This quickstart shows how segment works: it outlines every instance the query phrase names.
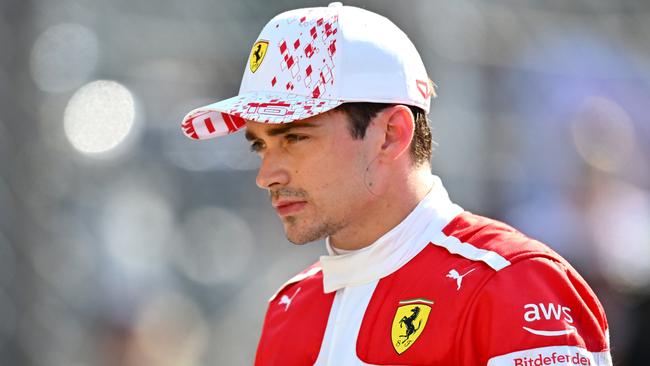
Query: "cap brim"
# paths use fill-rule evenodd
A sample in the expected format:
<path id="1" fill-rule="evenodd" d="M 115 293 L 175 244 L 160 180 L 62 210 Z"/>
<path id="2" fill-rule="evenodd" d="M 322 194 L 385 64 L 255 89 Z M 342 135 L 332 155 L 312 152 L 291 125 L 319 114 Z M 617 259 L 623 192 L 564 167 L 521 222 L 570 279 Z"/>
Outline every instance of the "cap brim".
<path id="1" fill-rule="evenodd" d="M 201 140 L 208 139 L 233 133 L 245 126 L 245 119 L 263 123 L 271 123 L 275 124 L 288 123 L 308 118 L 328 111 L 340 105 L 344 101 L 338 100 L 321 99 L 285 93 L 259 91 L 246 93 L 192 110 L 183 118 L 182 129 L 185 135 L 193 139 Z"/>

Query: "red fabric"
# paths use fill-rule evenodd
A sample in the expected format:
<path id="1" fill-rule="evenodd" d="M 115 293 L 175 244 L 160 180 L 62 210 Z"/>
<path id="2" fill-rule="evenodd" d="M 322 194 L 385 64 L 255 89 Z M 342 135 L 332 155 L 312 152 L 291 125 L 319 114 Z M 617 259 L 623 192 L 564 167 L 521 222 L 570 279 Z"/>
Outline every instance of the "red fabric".
<path id="1" fill-rule="evenodd" d="M 594 293 L 580 276 L 567 262 L 545 245 L 529 238 L 505 224 L 465 212 L 455 218 L 442 231 L 477 248 L 496 252 L 512 263 L 498 272 L 481 261 L 471 260 L 451 252 L 433 242 L 401 268 L 379 281 L 363 317 L 357 340 L 355 357 L 368 364 L 387 365 L 486 365 L 490 358 L 517 351 L 548 346 L 580 346 L 591 352 L 608 352 L 607 323 L 603 310 Z M 318 357 L 334 295 L 322 293 L 322 272 L 288 285 L 270 303 L 255 365 L 312 365 Z M 424 299 L 433 301 L 426 324 L 412 346 L 399 355 L 394 348 L 391 338 L 392 323 L 401 300 Z M 282 295 L 292 296 L 298 287 L 302 288 L 286 312 L 280 303 Z M 539 335 L 531 332 L 566 332 L 558 335 Z M 452 270 L 463 278 L 451 276 Z"/>
<path id="2" fill-rule="evenodd" d="M 313 365 L 318 356 L 326 327 L 330 309 L 336 293 L 323 294 L 322 271 L 318 273 L 299 282 L 286 285 L 272 300 L 269 304 L 255 361 L 255 366 L 276 365 L 290 366 L 307 365 Z M 283 294 L 292 299 L 289 305 L 282 303 Z"/>
<path id="3" fill-rule="evenodd" d="M 379 282 L 366 311 L 357 342 L 357 356 L 363 361 L 370 364 L 385 365 L 454 365 L 453 360 L 454 334 L 463 313 L 458 310 L 467 302 L 472 288 L 477 284 L 469 281 L 490 275 L 494 271 L 485 265 L 450 255 L 444 248 L 430 245 L 403 267 Z M 423 298 L 434 302 L 426 324 L 420 335 L 410 348 L 401 354 L 397 353 L 392 344 L 391 331 L 393 320 L 400 301 L 417 298 Z M 467 276 L 459 292 L 455 281 L 445 276 L 452 267 L 463 273 L 472 268 L 478 269 Z"/>
<path id="4" fill-rule="evenodd" d="M 546 256 L 562 260 L 560 256 L 545 245 L 535 240 L 530 238 L 508 225 L 499 221 L 473 214 L 469 212 L 463 212 L 451 221 L 443 230 L 444 235 L 456 237 L 462 242 L 469 243 L 479 248 L 495 252 L 510 261 L 516 260 L 520 260 L 527 257 Z"/>
<path id="5" fill-rule="evenodd" d="M 600 352 L 608 350 L 605 332 L 607 325 L 603 310 L 595 296 L 576 272 L 567 267 L 563 263 L 545 258 L 531 258 L 516 263 L 506 268 L 487 283 L 467 306 L 467 316 L 460 325 L 461 332 L 457 334 L 457 344 L 467 346 L 458 348 L 460 364 L 467 365 L 483 365 L 492 357 L 520 350 L 560 345 L 579 346 L 591 352 Z M 533 334 L 524 327 L 534 331 L 555 331 L 568 330 L 575 326 L 575 331 L 563 335 L 545 336 Z"/>

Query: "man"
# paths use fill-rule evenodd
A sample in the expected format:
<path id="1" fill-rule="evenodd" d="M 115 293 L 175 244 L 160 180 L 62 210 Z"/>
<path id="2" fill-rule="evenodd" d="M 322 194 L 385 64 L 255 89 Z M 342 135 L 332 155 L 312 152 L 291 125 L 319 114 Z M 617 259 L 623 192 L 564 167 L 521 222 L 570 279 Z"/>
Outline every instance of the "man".
<path id="1" fill-rule="evenodd" d="M 252 150 L 262 158 L 256 184 L 267 190 L 290 242 L 302 244 L 326 237 L 328 255 L 284 284 L 270 300 L 256 358 L 255 365 L 611 365 L 606 316 L 595 295 L 574 269 L 554 251 L 499 222 L 475 215 L 451 202 L 440 180 L 430 172 L 431 137 L 426 118 L 433 89 L 419 55 L 407 36 L 386 18 L 364 10 L 335 3 L 325 8 L 298 9 L 278 15 L 265 26 L 252 48 L 238 96 L 191 111 L 183 122 L 184 133 L 195 139 L 206 139 L 245 129 Z"/>

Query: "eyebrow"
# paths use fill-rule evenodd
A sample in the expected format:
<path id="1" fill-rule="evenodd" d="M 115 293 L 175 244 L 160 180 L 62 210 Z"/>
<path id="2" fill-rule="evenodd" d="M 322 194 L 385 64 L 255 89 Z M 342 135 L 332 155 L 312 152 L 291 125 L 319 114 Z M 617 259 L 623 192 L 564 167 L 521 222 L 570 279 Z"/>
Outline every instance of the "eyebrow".
<path id="1" fill-rule="evenodd" d="M 308 128 L 319 127 L 320 125 L 315 124 L 311 122 L 301 122 L 297 124 L 295 123 L 290 123 L 282 124 L 276 127 L 272 127 L 268 129 L 266 134 L 269 136 L 275 136 L 283 134 L 293 129 L 302 128 Z M 248 141 L 252 141 L 258 139 L 257 135 L 247 129 L 245 133 L 245 137 Z"/>

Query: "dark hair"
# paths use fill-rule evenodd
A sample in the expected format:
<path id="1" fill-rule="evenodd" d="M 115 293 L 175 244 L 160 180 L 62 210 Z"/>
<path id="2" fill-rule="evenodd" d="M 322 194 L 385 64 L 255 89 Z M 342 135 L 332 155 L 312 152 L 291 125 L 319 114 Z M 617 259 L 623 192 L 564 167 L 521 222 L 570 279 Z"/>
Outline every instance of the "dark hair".
<path id="1" fill-rule="evenodd" d="M 344 112 L 348 117 L 350 133 L 354 139 L 363 139 L 371 120 L 375 117 L 377 113 L 384 109 L 394 105 L 394 104 L 359 102 L 353 103 L 344 103 L 337 107 L 336 110 Z M 432 144 L 432 137 L 431 132 L 425 112 L 421 108 L 413 106 L 408 106 L 414 117 L 414 134 L 410 149 L 415 165 L 419 165 L 431 162 Z"/>

